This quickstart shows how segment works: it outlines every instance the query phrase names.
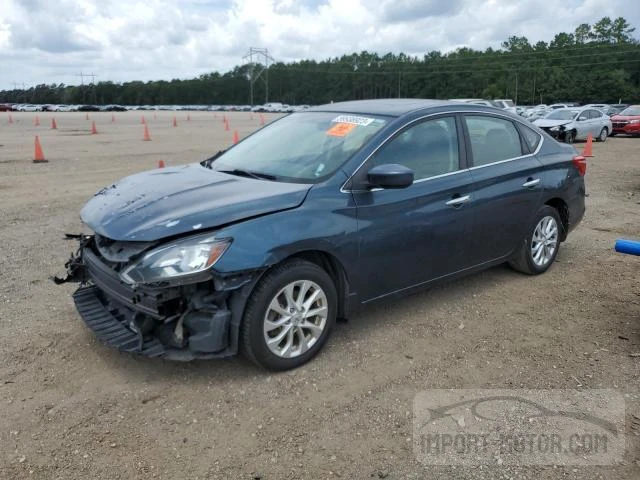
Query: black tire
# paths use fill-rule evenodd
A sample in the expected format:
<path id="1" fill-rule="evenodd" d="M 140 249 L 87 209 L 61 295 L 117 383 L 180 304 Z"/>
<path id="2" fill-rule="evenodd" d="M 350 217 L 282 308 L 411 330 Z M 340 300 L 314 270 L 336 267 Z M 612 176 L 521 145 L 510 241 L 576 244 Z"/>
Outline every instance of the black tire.
<path id="1" fill-rule="evenodd" d="M 547 205 L 545 205 L 539 209 L 534 218 L 525 238 L 522 241 L 518 250 L 508 264 L 515 270 L 530 275 L 537 275 L 545 272 L 554 262 L 560 247 L 560 240 L 564 228 L 559 215 L 556 209 Z M 557 231 L 555 249 L 548 262 L 540 265 L 535 262 L 532 253 L 532 245 L 534 234 L 539 223 L 547 217 L 552 217 L 555 221 L 557 227 Z"/>
<path id="2" fill-rule="evenodd" d="M 570 131 L 565 134 L 565 143 L 572 144 L 575 142 L 576 134 L 576 132 L 574 131 Z"/>
<path id="3" fill-rule="evenodd" d="M 603 127 L 597 138 L 595 139 L 597 143 L 598 142 L 605 142 L 608 136 L 609 136 L 608 129 L 607 127 Z"/>
<path id="4" fill-rule="evenodd" d="M 610 137 L 614 137 L 617 133 L 613 131 L 609 133 L 608 136 Z"/>
<path id="5" fill-rule="evenodd" d="M 266 369 L 277 371 L 292 369 L 301 366 L 315 356 L 324 345 L 336 321 L 337 307 L 337 294 L 335 284 L 327 272 L 316 264 L 300 259 L 291 259 L 271 269 L 257 284 L 248 301 L 243 318 L 241 329 L 241 347 L 244 355 L 257 365 Z M 327 316 L 322 333 L 315 342 L 306 352 L 294 357 L 286 358 L 278 355 L 271 351 L 265 339 L 264 327 L 265 317 L 270 303 L 284 287 L 293 282 L 307 280 L 315 283 L 322 291 L 326 297 L 327 302 Z"/>

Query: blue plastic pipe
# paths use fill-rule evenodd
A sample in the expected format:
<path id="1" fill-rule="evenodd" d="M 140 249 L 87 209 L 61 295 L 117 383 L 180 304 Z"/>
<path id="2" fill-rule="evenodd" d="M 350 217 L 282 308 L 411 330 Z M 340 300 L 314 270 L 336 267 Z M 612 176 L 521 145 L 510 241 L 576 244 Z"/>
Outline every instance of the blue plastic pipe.
<path id="1" fill-rule="evenodd" d="M 615 244 L 615 251 L 621 253 L 633 255 L 640 256 L 640 241 L 634 241 L 622 239 L 618 239 Z"/>

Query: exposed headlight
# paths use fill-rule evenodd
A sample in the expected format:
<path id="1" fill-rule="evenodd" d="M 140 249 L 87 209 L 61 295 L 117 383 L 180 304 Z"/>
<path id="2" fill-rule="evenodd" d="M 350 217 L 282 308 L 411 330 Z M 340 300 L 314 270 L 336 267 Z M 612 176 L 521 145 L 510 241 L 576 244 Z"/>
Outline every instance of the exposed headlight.
<path id="1" fill-rule="evenodd" d="M 213 234 L 200 235 L 171 243 L 152 250 L 146 254 L 140 259 L 122 271 L 120 275 L 123 281 L 130 284 L 139 283 L 151 283 L 189 275 L 205 271 L 216 263 L 231 243 L 231 239 L 216 239 Z"/>
<path id="2" fill-rule="evenodd" d="M 640 119 L 633 119 L 628 121 L 629 124 L 635 124 L 640 123 Z"/>
<path id="3" fill-rule="evenodd" d="M 559 131 L 560 129 L 560 127 L 559 126 L 556 126 L 552 127 L 548 130 L 553 131 Z"/>

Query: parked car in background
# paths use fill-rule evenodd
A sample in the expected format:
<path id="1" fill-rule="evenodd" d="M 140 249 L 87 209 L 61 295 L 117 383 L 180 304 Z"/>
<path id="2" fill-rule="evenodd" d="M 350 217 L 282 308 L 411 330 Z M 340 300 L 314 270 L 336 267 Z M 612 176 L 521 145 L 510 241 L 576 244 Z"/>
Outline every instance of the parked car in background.
<path id="1" fill-rule="evenodd" d="M 8 111 L 12 111 L 12 105 L 8 104 L 0 104 L 0 111 L 4 112 Z"/>
<path id="2" fill-rule="evenodd" d="M 611 117 L 615 115 L 620 114 L 622 111 L 630 106 L 629 104 L 615 104 L 608 106 L 604 111 L 605 113 Z"/>
<path id="3" fill-rule="evenodd" d="M 640 134 L 640 105 L 633 105 L 628 107 L 618 114 L 610 118 L 613 125 L 613 129 L 611 135 L 621 134 L 632 135 L 636 136 Z"/>
<path id="4" fill-rule="evenodd" d="M 120 105 L 110 104 L 112 105 L 107 105 L 101 108 L 102 111 L 115 112 L 121 112 L 126 111 L 128 110 L 124 107 Z"/>
<path id="5" fill-rule="evenodd" d="M 612 131 L 612 123 L 609 117 L 600 110 L 593 108 L 561 108 L 552 111 L 543 118 L 535 120 L 533 123 L 543 129 L 553 137 L 567 143 L 572 143 L 576 140 L 585 140 L 590 133 L 596 141 L 604 142 Z"/>
<path id="6" fill-rule="evenodd" d="M 84 112 L 95 112 L 100 111 L 100 108 L 98 106 L 92 105 L 81 105 L 77 110 L 77 111 Z"/>
<path id="7" fill-rule="evenodd" d="M 561 243 L 584 216 L 586 161 L 570 146 L 554 142 L 535 126 L 508 112 L 482 106 L 432 100 L 400 99 L 334 103 L 285 116 L 204 162 L 136 174 L 100 190 L 82 209 L 81 218 L 92 232 L 78 237 L 80 248 L 68 263 L 68 277 L 57 281 L 81 282 L 73 297 L 81 317 L 102 342 L 127 352 L 179 360 L 228 357 L 242 351 L 254 363 L 276 371 L 300 366 L 321 351 L 337 318 L 347 318 L 363 306 L 400 296 L 508 261 L 514 269 L 529 274 L 542 274 L 553 264 Z"/>
<path id="8" fill-rule="evenodd" d="M 15 106 L 14 105 L 15 110 L 22 112 L 33 112 L 42 111 L 42 106 L 33 104 L 19 104 Z"/>

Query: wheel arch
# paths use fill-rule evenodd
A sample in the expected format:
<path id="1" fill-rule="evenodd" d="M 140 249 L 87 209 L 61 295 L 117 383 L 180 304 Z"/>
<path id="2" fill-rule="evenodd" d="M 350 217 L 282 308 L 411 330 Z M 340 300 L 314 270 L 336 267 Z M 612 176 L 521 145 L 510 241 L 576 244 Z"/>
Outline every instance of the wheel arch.
<path id="1" fill-rule="evenodd" d="M 324 269 L 330 276 L 334 282 L 338 296 L 338 307 L 337 318 L 346 318 L 349 311 L 349 280 L 345 269 L 341 261 L 334 255 L 324 250 L 312 249 L 298 251 L 290 255 L 279 262 L 282 263 L 293 258 L 297 258 L 305 260 L 315 264 Z"/>
<path id="2" fill-rule="evenodd" d="M 565 241 L 567 237 L 569 228 L 569 209 L 568 205 L 562 198 L 558 197 L 554 197 L 546 201 L 545 204 L 553 208 L 557 211 L 562 223 L 562 230 L 560 238 L 561 241 Z"/>

